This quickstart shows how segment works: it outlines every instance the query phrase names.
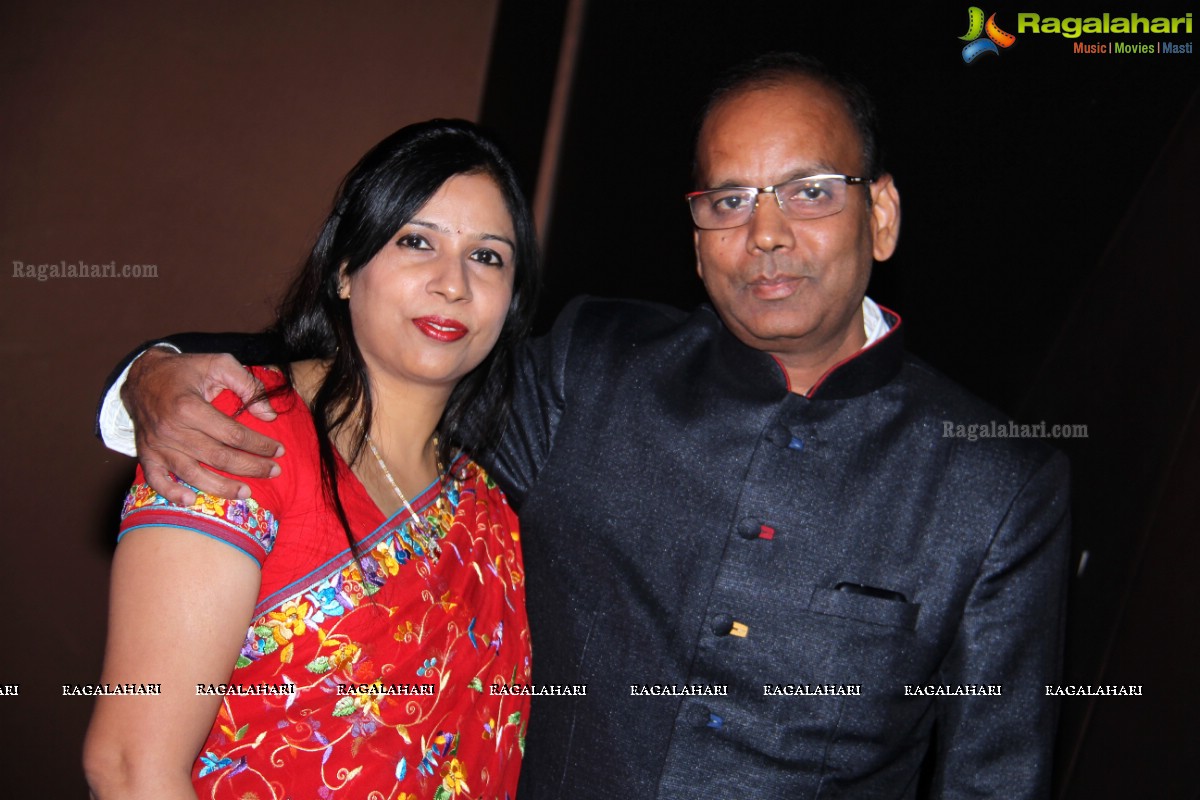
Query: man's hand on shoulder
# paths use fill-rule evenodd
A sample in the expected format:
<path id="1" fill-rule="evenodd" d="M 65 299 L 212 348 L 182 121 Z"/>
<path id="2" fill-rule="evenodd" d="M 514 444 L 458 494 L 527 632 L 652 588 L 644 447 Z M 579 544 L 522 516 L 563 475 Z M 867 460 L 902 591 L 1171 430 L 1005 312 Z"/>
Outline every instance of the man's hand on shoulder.
<path id="1" fill-rule="evenodd" d="M 195 493 L 172 479 L 168 472 L 206 493 L 228 498 L 247 498 L 250 487 L 205 468 L 202 463 L 235 475 L 250 477 L 276 477 L 281 468 L 271 459 L 283 456 L 281 444 L 248 428 L 214 408 L 210 402 L 226 388 L 236 393 L 254 416 L 268 422 L 277 416 L 262 395 L 263 386 L 230 355 L 183 355 L 156 348 L 144 353 L 132 366 L 120 397 L 134 422 L 139 459 L 149 484 L 161 495 L 173 503 L 189 505 L 195 501 Z"/>

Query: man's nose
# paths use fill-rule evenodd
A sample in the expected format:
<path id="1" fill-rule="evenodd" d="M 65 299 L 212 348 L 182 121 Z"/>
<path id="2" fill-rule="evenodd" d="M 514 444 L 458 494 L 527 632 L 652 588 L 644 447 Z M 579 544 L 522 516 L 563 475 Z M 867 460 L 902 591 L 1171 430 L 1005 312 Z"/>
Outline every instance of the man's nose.
<path id="1" fill-rule="evenodd" d="M 747 248 L 752 252 L 756 251 L 769 252 L 781 249 L 791 249 L 795 243 L 794 237 L 790 221 L 784 216 L 774 193 L 759 193 L 755 200 L 755 209 L 748 223 L 750 227 L 747 239 Z"/>

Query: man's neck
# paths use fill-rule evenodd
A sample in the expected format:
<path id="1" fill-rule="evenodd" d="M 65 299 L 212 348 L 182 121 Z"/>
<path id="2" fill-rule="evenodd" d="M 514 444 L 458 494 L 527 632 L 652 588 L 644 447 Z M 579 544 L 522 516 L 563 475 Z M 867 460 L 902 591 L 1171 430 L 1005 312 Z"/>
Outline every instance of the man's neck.
<path id="1" fill-rule="evenodd" d="M 794 355 L 789 358 L 775 357 L 787 376 L 790 392 L 806 395 L 833 369 L 851 358 L 886 334 L 889 328 L 878 306 L 869 298 L 864 297 L 863 302 L 851 323 L 845 330 L 845 335 L 840 341 L 836 340 L 829 343 L 818 352 Z"/>

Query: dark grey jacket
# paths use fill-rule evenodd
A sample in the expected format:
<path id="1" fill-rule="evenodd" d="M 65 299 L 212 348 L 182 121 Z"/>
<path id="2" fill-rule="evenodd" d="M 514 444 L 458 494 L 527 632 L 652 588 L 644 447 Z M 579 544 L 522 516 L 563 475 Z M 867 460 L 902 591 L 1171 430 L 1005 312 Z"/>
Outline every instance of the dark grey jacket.
<path id="1" fill-rule="evenodd" d="M 1036 798 L 1048 794 L 1056 708 L 1044 689 L 1059 677 L 1068 508 L 1066 459 L 1038 441 L 948 438 L 945 426 L 1006 422 L 1000 414 L 903 351 L 899 319 L 887 312 L 892 332 L 826 376 L 807 397 L 789 393 L 783 372 L 769 355 L 743 346 L 706 307 L 688 315 L 643 303 L 585 300 L 570 305 L 547 338 L 534 343 L 519 384 L 516 418 L 493 472 L 521 513 L 536 684 L 587 684 L 586 698 L 536 697 L 529 728 L 521 800 L 560 798 L 915 798 L 922 762 L 934 741 L 932 788 L 934 797 Z M 726 696 L 634 696 L 632 686 L 727 686 Z M 765 691 L 798 691 L 860 691 L 860 695 L 766 696 Z"/>

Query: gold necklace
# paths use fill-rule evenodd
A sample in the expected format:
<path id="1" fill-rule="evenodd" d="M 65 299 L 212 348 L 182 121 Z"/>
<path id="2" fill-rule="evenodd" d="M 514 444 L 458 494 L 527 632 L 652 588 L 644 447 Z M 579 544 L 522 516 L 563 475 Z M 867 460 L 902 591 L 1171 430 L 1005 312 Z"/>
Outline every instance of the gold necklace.
<path id="1" fill-rule="evenodd" d="M 398 496 L 413 522 L 427 538 L 433 539 L 432 533 L 427 527 L 424 521 L 419 517 L 394 479 L 369 434 L 364 431 L 364 437 L 381 470 L 394 492 Z M 437 458 L 438 476 L 439 482 L 444 472 L 444 466 L 439 457 Z M 436 455 L 438 446 L 438 438 L 435 434 L 432 441 Z"/>

